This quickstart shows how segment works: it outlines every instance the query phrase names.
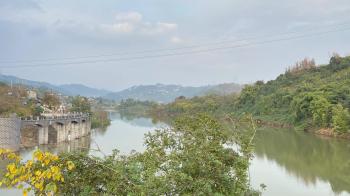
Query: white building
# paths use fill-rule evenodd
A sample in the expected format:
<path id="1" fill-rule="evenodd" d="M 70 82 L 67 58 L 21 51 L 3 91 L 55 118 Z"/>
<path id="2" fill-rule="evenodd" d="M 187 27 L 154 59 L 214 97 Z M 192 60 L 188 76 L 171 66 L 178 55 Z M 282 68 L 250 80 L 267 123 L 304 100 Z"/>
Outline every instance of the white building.
<path id="1" fill-rule="evenodd" d="M 36 91 L 31 90 L 27 90 L 27 98 L 32 99 L 37 99 L 37 95 Z"/>

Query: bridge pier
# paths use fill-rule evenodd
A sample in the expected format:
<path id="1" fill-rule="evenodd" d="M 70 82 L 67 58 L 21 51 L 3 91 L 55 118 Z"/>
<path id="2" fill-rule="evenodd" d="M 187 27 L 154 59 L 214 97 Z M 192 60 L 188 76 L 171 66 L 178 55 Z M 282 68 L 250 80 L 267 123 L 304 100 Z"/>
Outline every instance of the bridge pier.
<path id="1" fill-rule="evenodd" d="M 53 126 L 57 132 L 57 138 L 56 143 L 60 143 L 65 141 L 67 140 L 67 136 L 66 129 L 67 125 L 65 124 L 55 123 L 55 125 Z"/>
<path id="2" fill-rule="evenodd" d="M 39 145 L 46 144 L 48 144 L 48 126 L 41 126 L 43 127 L 39 127 L 38 134 L 39 132 L 38 137 Z"/>

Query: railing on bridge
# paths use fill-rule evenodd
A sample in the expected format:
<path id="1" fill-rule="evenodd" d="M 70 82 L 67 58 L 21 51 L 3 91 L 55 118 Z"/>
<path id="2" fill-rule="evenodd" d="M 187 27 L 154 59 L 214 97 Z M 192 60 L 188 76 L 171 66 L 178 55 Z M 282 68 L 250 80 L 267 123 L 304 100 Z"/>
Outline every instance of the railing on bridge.
<path id="1" fill-rule="evenodd" d="M 21 120 L 24 121 L 30 121 L 47 120 L 62 120 L 75 119 L 80 118 L 89 119 L 90 117 L 90 115 L 85 113 L 68 113 L 64 114 L 45 114 L 45 116 L 36 116 L 22 117 Z"/>

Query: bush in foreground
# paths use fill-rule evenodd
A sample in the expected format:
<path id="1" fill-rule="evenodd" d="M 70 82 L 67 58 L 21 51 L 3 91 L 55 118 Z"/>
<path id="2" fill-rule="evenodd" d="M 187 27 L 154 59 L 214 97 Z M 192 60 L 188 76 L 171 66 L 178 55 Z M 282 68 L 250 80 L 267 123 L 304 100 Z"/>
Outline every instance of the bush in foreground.
<path id="1" fill-rule="evenodd" d="M 60 180 L 56 181 L 52 177 L 43 180 L 49 191 L 56 191 L 61 195 L 252 195 L 257 193 L 250 191 L 247 172 L 251 155 L 250 145 L 251 137 L 246 137 L 247 141 L 236 141 L 232 134 L 216 121 L 205 115 L 201 115 L 194 117 L 188 117 L 177 120 L 171 128 L 155 130 L 145 136 L 145 151 L 141 153 L 133 153 L 127 156 L 120 155 L 116 150 L 110 156 L 96 157 L 81 153 L 68 153 L 58 156 L 52 155 L 60 167 Z M 243 144 L 239 150 L 232 147 L 235 143 Z M 63 163 L 67 163 L 68 169 L 62 169 Z M 74 164 L 74 170 L 69 170 L 69 164 Z M 42 193 L 38 189 L 34 186 L 35 193 Z M 15 181 L 9 184 L 18 187 Z M 36 175 L 34 169 L 30 175 Z M 55 183 L 54 187 L 49 183 Z M 16 175 L 13 179 L 17 179 Z"/>

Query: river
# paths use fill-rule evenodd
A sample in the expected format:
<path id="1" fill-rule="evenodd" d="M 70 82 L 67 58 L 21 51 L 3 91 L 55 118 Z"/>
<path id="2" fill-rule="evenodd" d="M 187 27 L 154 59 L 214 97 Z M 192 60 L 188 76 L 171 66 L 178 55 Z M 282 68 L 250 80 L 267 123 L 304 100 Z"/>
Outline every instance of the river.
<path id="1" fill-rule="evenodd" d="M 255 145 L 255 155 L 252 161 L 249 170 L 252 188 L 259 189 L 261 182 L 267 186 L 263 194 L 267 196 L 309 196 L 350 195 L 350 141 L 321 137 L 302 132 L 296 132 L 289 130 L 276 130 L 269 129 L 258 131 L 254 141 Z M 130 119 L 121 117 L 117 114 L 111 114 L 112 123 L 106 130 L 94 130 L 90 136 L 56 146 L 40 146 L 39 148 L 53 152 L 57 152 L 90 149 L 92 154 L 99 155 L 99 152 L 92 150 L 99 148 L 105 154 L 111 153 L 113 149 L 119 149 L 121 153 L 126 154 L 133 150 L 140 151 L 144 150 L 143 141 L 144 134 L 157 128 L 166 127 L 166 125 L 161 123 L 153 123 L 151 119 L 143 118 Z M 35 148 L 22 149 L 20 153 L 25 159 L 29 159 Z M 1 189 L 0 195 L 20 195 L 21 191 Z"/>

